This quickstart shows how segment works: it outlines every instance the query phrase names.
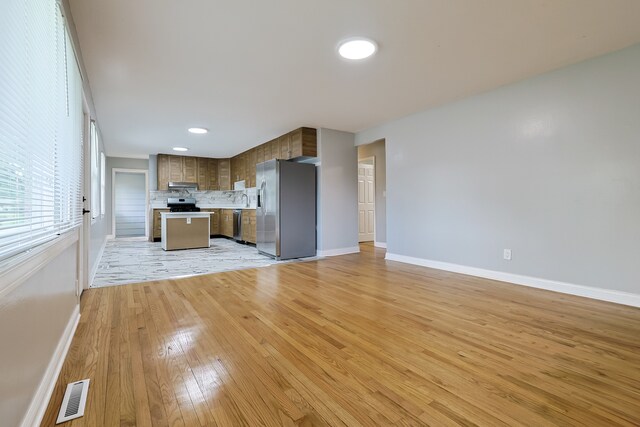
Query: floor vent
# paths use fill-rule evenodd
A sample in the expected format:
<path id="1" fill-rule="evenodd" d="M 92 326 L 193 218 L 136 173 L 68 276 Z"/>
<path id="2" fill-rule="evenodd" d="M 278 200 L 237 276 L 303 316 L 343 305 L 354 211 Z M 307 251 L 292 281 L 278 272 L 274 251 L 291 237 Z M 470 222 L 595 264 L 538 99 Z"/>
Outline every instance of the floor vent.
<path id="1" fill-rule="evenodd" d="M 77 418 L 82 417 L 84 414 L 88 390 L 89 384 L 89 379 L 84 380 L 68 384 L 65 393 L 56 424 L 58 424 Z"/>

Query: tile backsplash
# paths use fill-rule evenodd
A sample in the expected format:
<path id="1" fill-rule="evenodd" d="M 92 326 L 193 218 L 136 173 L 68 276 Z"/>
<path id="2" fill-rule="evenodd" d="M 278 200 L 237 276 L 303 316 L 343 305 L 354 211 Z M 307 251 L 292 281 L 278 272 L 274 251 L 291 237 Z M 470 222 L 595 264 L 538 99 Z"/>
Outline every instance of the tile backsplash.
<path id="1" fill-rule="evenodd" d="M 175 197 L 184 198 L 188 197 L 195 198 L 197 206 L 224 207 L 245 207 L 246 202 L 243 194 L 247 195 L 249 199 L 249 207 L 255 208 L 257 200 L 256 191 L 256 187 L 242 190 L 228 191 L 198 191 L 180 190 L 166 191 L 162 190 L 158 191 L 150 191 L 149 196 L 150 204 L 154 207 L 165 207 L 167 202 L 168 197 Z"/>

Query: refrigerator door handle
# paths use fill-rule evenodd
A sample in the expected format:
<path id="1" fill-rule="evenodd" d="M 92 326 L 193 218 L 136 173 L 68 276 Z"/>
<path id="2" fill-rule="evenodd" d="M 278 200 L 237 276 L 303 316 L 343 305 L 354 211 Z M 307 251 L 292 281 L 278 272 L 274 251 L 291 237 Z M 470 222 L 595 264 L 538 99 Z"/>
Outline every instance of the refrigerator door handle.
<path id="1" fill-rule="evenodd" d="M 260 190 L 259 188 L 257 202 L 257 207 L 262 208 L 264 207 L 264 192 L 265 182 L 264 179 L 261 183 Z"/>

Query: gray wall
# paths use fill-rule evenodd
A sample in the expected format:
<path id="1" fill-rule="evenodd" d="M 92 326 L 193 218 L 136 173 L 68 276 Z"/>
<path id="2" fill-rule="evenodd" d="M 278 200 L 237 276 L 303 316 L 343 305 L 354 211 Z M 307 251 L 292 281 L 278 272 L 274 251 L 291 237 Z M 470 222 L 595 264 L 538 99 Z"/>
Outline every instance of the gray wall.
<path id="1" fill-rule="evenodd" d="M 106 176 L 106 203 L 107 207 L 105 215 L 105 219 L 107 222 L 109 232 L 106 234 L 113 235 L 112 224 L 112 170 L 115 168 L 127 169 L 148 170 L 149 165 L 149 161 L 145 159 L 137 159 L 114 157 L 107 157 L 106 162 L 106 167 L 107 171 Z"/>
<path id="2" fill-rule="evenodd" d="M 633 293 L 640 292 L 640 124 L 640 45 L 504 87 L 497 90 L 391 122 L 357 134 L 356 145 L 386 138 L 387 162 L 387 181 L 388 249 L 390 253 Z M 513 249 L 513 261 L 502 260 L 503 247 Z"/>
<path id="3" fill-rule="evenodd" d="M 373 143 L 358 146 L 358 160 L 370 157 L 375 157 L 375 241 L 379 243 L 386 243 L 386 163 L 385 140 L 379 140 Z"/>
<path id="4" fill-rule="evenodd" d="M 327 251 L 353 249 L 358 247 L 357 174 L 357 150 L 354 145 L 355 137 L 353 133 L 344 132 L 328 129 L 318 129 L 318 155 L 319 159 L 318 176 L 318 249 L 320 254 Z"/>
<path id="5" fill-rule="evenodd" d="M 78 245 L 77 241 L 43 266 L 15 288 L 2 296 L 0 302 L 0 361 L 2 367 L 0 378 L 0 424 L 4 426 L 18 426 L 25 415 L 36 392 L 74 311 L 78 303 L 75 287 Z"/>
<path id="6" fill-rule="evenodd" d="M 148 165 L 148 169 L 149 191 L 158 191 L 158 174 L 157 159 L 157 155 L 149 155 Z"/>

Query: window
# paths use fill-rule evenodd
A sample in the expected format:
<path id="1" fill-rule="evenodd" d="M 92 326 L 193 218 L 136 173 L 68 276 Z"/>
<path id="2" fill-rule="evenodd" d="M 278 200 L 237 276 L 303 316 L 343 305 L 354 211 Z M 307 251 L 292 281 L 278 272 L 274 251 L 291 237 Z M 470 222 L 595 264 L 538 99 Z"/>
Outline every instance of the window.
<path id="1" fill-rule="evenodd" d="M 92 120 L 90 127 L 90 140 L 91 162 L 90 166 L 91 170 L 91 216 L 92 220 L 96 220 L 100 213 L 100 200 L 99 163 L 99 136 L 95 121 Z"/>
<path id="2" fill-rule="evenodd" d="M 82 179 L 82 132 L 83 116 L 82 81 L 71 43 L 66 31 L 63 18 L 56 1 L 48 0 L 12 1 L 3 6 L 0 15 L 0 28 L 4 29 L 0 42 L 0 56 L 2 60 L 2 77 L 0 81 L 0 261 L 31 248 L 79 226 L 82 221 L 81 187 Z"/>
<path id="3" fill-rule="evenodd" d="M 105 190 L 106 182 L 105 178 L 106 174 L 106 164 L 104 152 L 101 153 L 100 172 L 100 187 L 101 199 L 100 197 L 101 203 L 100 202 L 101 210 L 101 216 L 104 217 L 106 208 L 106 188 Z"/>

